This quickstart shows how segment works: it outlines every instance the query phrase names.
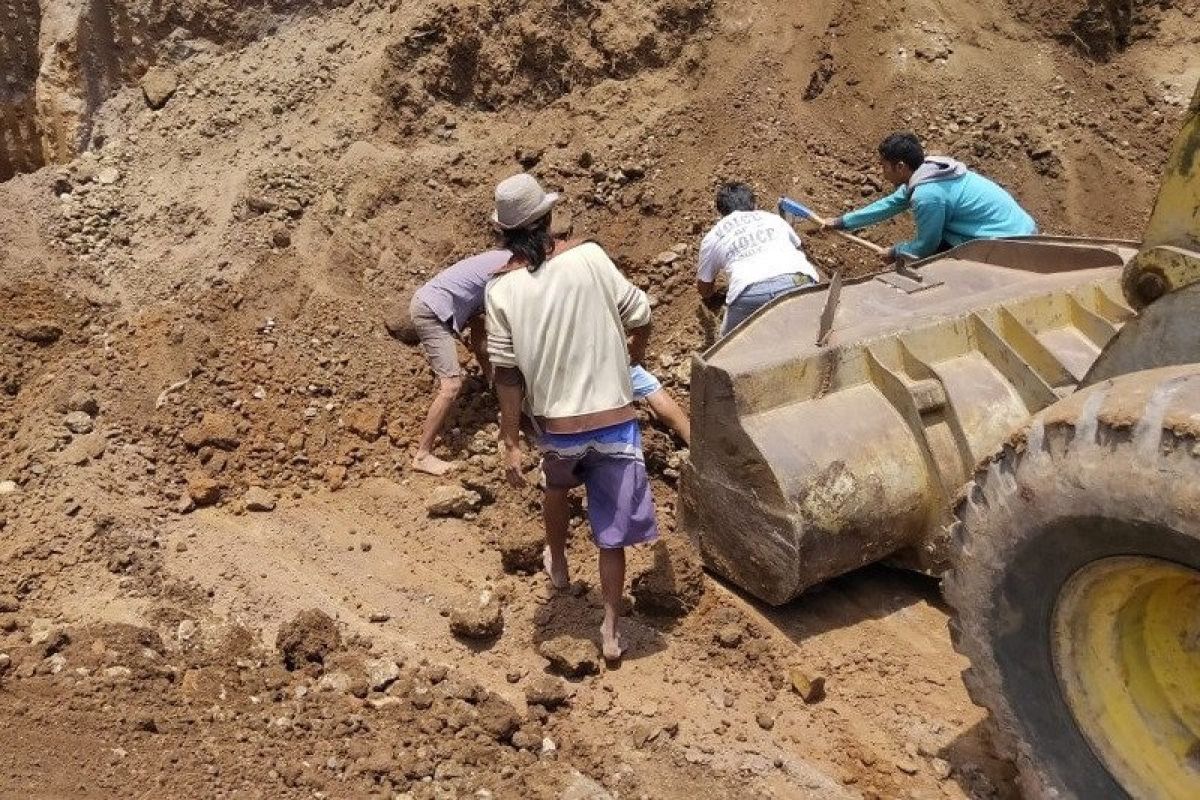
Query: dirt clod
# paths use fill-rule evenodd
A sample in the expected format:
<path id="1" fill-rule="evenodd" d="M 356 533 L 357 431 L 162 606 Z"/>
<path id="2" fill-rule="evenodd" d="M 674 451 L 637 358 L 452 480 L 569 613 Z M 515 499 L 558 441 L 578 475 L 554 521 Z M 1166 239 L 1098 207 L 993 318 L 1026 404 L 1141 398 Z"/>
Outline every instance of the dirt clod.
<path id="1" fill-rule="evenodd" d="M 549 663 L 551 670 L 566 677 L 580 677 L 597 672 L 599 668 L 599 652 L 596 645 L 593 641 L 568 635 L 559 635 L 542 642 L 538 646 L 538 651 Z"/>
<path id="2" fill-rule="evenodd" d="M 276 639 L 276 647 L 283 659 L 284 665 L 289 669 L 293 670 L 301 667 L 308 663 L 323 664 L 326 657 L 341 647 L 341 637 L 336 624 L 326 613 L 317 609 L 310 609 L 300 613 L 291 620 L 280 627 Z"/>
<path id="3" fill-rule="evenodd" d="M 554 710 L 568 701 L 571 694 L 570 686 L 561 679 L 550 675 L 539 675 L 533 679 L 525 689 L 526 702 L 532 705 L 540 705 L 549 710 Z"/>
<path id="4" fill-rule="evenodd" d="M 500 635 L 503 629 L 503 618 L 500 603 L 489 591 L 477 600 L 454 608 L 450 615 L 450 629 L 454 635 L 470 639 L 489 639 Z"/>
<path id="5" fill-rule="evenodd" d="M 153 109 L 162 109 L 176 92 L 179 82 L 178 74 L 174 70 L 166 68 L 154 67 L 146 71 L 141 81 L 141 86 L 147 104 Z"/>
<path id="6" fill-rule="evenodd" d="M 430 517 L 462 517 L 478 509 L 482 501 L 482 497 L 479 493 L 461 486 L 453 485 L 445 485 L 434 488 L 426 504 L 426 509 Z"/>
<path id="7" fill-rule="evenodd" d="M 252 512 L 269 512 L 275 509 L 277 502 L 275 497 L 268 491 L 260 487 L 252 486 L 246 492 L 243 498 L 245 509 Z"/>

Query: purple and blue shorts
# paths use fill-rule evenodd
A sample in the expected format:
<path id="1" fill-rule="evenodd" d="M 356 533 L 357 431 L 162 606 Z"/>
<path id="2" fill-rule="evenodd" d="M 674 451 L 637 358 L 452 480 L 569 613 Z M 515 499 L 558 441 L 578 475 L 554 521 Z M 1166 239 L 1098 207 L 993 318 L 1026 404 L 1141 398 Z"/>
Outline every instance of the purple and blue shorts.
<path id="1" fill-rule="evenodd" d="M 615 549 L 652 541 L 658 536 L 654 505 L 644 461 L 640 428 L 636 420 L 599 429 L 573 434 L 541 433 L 538 446 L 542 453 L 542 468 L 547 488 L 568 489 L 582 484 L 586 489 L 588 517 L 595 543 L 602 549 Z"/>

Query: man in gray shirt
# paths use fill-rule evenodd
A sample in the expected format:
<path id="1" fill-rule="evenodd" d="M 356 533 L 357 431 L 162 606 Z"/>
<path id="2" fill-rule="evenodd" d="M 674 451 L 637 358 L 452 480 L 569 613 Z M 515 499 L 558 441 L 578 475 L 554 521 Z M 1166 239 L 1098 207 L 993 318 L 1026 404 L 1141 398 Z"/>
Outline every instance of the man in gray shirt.
<path id="1" fill-rule="evenodd" d="M 412 328 L 438 381 L 438 390 L 426 416 L 412 466 L 416 470 L 435 475 L 445 474 L 453 465 L 433 455 L 432 450 L 463 385 L 462 371 L 455 342 L 469 329 L 469 344 L 487 377 L 490 371 L 486 347 L 483 312 L 486 285 L 493 275 L 508 263 L 511 254 L 505 250 L 493 250 L 461 260 L 438 274 L 416 291 L 409 307 Z"/>

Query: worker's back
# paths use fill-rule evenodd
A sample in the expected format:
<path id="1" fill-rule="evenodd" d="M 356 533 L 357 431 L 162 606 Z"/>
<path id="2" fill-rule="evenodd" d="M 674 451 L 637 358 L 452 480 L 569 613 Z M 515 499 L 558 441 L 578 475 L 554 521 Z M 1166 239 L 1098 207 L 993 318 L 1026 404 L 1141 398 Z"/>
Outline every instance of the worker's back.
<path id="1" fill-rule="evenodd" d="M 1027 235 L 1037 233 L 1037 224 L 1008 192 L 992 180 L 972 171 L 967 171 L 963 176 L 953 179 L 921 184 L 913 191 L 912 202 L 916 207 L 925 201 L 944 202 L 946 215 L 943 237 L 948 244 L 955 246 L 975 239 Z"/>
<path id="2" fill-rule="evenodd" d="M 498 366 L 516 366 L 525 380 L 529 409 L 534 415 L 555 418 L 578 416 L 623 407 L 632 401 L 624 330 L 649 323 L 649 306 L 646 296 L 623 277 L 599 245 L 585 243 L 561 252 L 534 271 L 520 268 L 501 274 L 489 284 L 487 292 L 489 352 Z"/>

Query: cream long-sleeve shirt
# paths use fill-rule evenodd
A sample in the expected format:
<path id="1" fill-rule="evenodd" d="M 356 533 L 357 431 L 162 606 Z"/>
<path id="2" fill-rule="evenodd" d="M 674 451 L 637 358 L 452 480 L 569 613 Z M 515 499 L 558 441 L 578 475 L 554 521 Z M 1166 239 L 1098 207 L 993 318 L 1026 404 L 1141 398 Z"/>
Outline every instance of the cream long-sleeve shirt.
<path id="1" fill-rule="evenodd" d="M 650 306 L 645 293 L 627 281 L 599 245 L 587 241 L 548 260 L 535 273 L 523 268 L 502 273 L 489 282 L 486 293 L 486 315 L 488 351 L 493 366 L 517 368 L 524 378 L 527 410 L 535 416 L 550 418 L 571 417 L 619 408 L 632 403 L 626 331 L 650 323 Z"/>

